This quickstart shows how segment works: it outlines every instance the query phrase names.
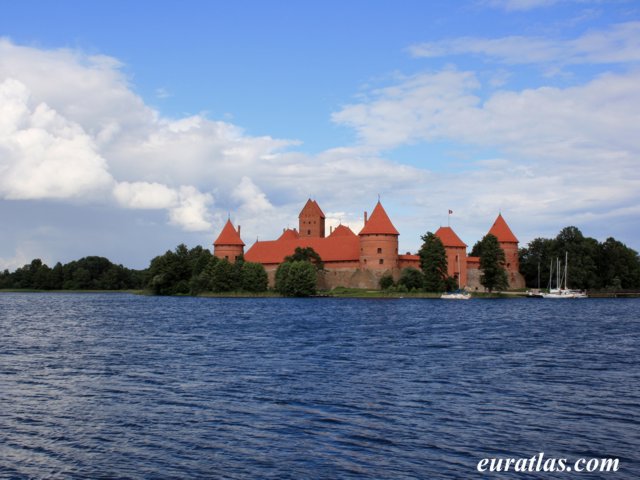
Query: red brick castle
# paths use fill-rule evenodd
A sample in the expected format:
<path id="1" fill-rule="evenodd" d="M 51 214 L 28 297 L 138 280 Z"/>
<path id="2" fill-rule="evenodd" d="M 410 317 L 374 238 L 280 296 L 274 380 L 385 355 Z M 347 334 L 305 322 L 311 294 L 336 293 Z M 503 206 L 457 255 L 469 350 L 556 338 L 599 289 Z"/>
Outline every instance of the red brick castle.
<path id="1" fill-rule="evenodd" d="M 214 255 L 219 258 L 225 258 L 233 263 L 243 254 L 246 261 L 261 263 L 269 275 L 269 281 L 273 286 L 276 269 L 286 256 L 293 254 L 296 247 L 311 247 L 319 254 L 324 263 L 325 271 L 320 274 L 319 287 L 328 289 L 340 286 L 378 289 L 381 276 L 390 274 L 397 280 L 402 269 L 408 267 L 420 268 L 419 256 L 412 254 L 398 254 L 398 233 L 379 200 L 370 216 L 364 213 L 364 226 L 357 235 L 346 225 L 340 225 L 326 235 L 325 224 L 325 215 L 316 201 L 309 199 L 299 214 L 299 229 L 285 229 L 277 240 L 257 241 L 244 253 L 245 245 L 240 236 L 240 226 L 236 230 L 229 219 L 214 243 Z M 460 279 L 460 285 L 475 290 L 482 290 L 480 283 L 479 258 L 466 256 L 467 246 L 450 227 L 440 227 L 435 233 L 445 246 L 448 263 L 448 275 Z M 524 287 L 524 279 L 519 272 L 518 251 L 518 241 L 501 215 L 499 215 L 488 233 L 495 235 L 505 253 L 509 285 L 512 289 Z"/>

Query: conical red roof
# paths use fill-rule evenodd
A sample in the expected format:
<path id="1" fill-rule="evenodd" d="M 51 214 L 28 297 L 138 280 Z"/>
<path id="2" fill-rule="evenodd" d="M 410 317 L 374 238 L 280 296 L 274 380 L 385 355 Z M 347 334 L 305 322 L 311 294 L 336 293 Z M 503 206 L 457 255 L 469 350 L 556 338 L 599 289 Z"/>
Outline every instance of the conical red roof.
<path id="1" fill-rule="evenodd" d="M 214 242 L 214 246 L 223 245 L 245 245 L 241 238 L 239 234 L 229 219 L 223 228 L 219 236 Z"/>
<path id="2" fill-rule="evenodd" d="M 321 218 L 325 218 L 325 216 L 318 204 L 315 200 L 308 199 L 305 205 L 301 211 L 299 217 L 305 214 L 310 214 L 317 215 Z"/>
<path id="3" fill-rule="evenodd" d="M 370 217 L 364 227 L 359 233 L 359 235 L 376 234 L 384 234 L 399 235 L 399 233 L 393 225 L 386 212 L 379 201 L 378 201 Z"/>
<path id="4" fill-rule="evenodd" d="M 466 248 L 467 246 L 456 234 L 451 227 L 441 227 L 434 233 L 441 241 L 445 247 L 461 247 Z"/>
<path id="5" fill-rule="evenodd" d="M 330 237 L 343 236 L 355 236 L 355 233 L 348 227 L 344 225 L 338 225 L 333 231 L 330 235 Z"/>
<path id="6" fill-rule="evenodd" d="M 488 233 L 493 235 L 497 238 L 499 242 L 512 243 L 518 243 L 518 239 L 514 235 L 504 219 L 500 213 Z"/>

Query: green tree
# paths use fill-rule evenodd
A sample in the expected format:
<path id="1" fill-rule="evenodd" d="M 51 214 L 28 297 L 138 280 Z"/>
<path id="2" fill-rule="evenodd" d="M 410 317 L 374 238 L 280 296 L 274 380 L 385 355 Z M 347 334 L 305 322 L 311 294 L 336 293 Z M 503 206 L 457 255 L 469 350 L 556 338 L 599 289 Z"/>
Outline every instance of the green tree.
<path id="1" fill-rule="evenodd" d="M 267 290 L 268 282 L 268 276 L 262 264 L 250 262 L 243 262 L 241 274 L 241 281 L 242 289 L 249 292 L 263 292 Z"/>
<path id="2" fill-rule="evenodd" d="M 276 271 L 275 278 L 275 290 L 282 295 L 287 295 L 288 281 L 289 272 L 291 267 L 292 262 L 282 262 L 278 267 Z"/>
<path id="3" fill-rule="evenodd" d="M 481 240 L 480 251 L 480 268 L 482 272 L 480 282 L 489 292 L 496 290 L 505 290 L 508 286 L 508 279 L 505 267 L 505 256 L 504 252 L 500 246 L 497 238 L 493 234 L 488 234 Z"/>
<path id="4" fill-rule="evenodd" d="M 408 267 L 403 269 L 398 283 L 406 287 L 408 291 L 415 290 L 421 290 L 424 286 L 424 277 L 423 273 L 416 269 L 412 267 Z"/>
<path id="5" fill-rule="evenodd" d="M 312 295 L 316 293 L 317 275 L 317 269 L 312 263 L 305 261 L 295 261 L 290 262 L 290 266 L 286 280 L 284 291 L 287 296 L 303 297 Z"/>
<path id="6" fill-rule="evenodd" d="M 540 288 L 544 288 L 548 282 L 550 271 L 550 263 L 556 256 L 555 240 L 543 238 L 537 238 L 528 243 L 527 247 L 519 249 L 519 255 L 520 273 L 524 276 L 527 286 L 531 287 L 538 288 L 538 274 L 540 278 Z"/>
<path id="7" fill-rule="evenodd" d="M 284 262 L 305 261 L 310 262 L 314 264 L 318 270 L 322 270 L 324 268 L 324 264 L 319 254 L 311 247 L 296 247 L 293 255 L 285 257 Z"/>
<path id="8" fill-rule="evenodd" d="M 188 249 L 185 244 L 181 244 L 173 251 L 167 251 L 164 255 L 156 257 L 152 260 L 148 272 L 148 286 L 154 294 L 161 295 L 171 295 L 188 293 L 190 289 L 189 285 L 192 274 L 192 264 Z"/>
<path id="9" fill-rule="evenodd" d="M 599 246 L 597 240 L 589 237 L 585 238 L 579 229 L 573 226 L 569 226 L 562 229 L 554 240 L 556 256 L 563 262 L 566 253 L 568 256 L 568 284 L 570 288 L 588 289 L 602 287 L 598 277 L 598 262 Z"/>
<path id="10" fill-rule="evenodd" d="M 233 264 L 231 264 L 227 259 L 223 259 L 218 261 L 212 271 L 211 286 L 212 291 L 217 292 L 227 292 L 237 290 L 239 289 L 239 282 L 236 276 L 236 271 Z"/>
<path id="11" fill-rule="evenodd" d="M 395 285 L 395 283 L 391 274 L 386 274 L 381 277 L 379 281 L 379 285 L 382 290 L 387 290 L 391 288 Z"/>
<path id="12" fill-rule="evenodd" d="M 428 232 L 420 238 L 424 241 L 419 252 L 421 269 L 424 275 L 424 287 L 426 291 L 435 292 L 442 292 L 445 288 L 445 280 L 447 276 L 447 262 L 446 251 L 442 242 L 433 232 Z"/>
<path id="13" fill-rule="evenodd" d="M 624 244 L 610 237 L 605 240 L 599 247 L 599 260 L 598 258 L 600 283 L 602 287 L 614 290 L 621 289 L 635 289 L 640 288 L 640 259 L 637 252 L 629 248 Z"/>

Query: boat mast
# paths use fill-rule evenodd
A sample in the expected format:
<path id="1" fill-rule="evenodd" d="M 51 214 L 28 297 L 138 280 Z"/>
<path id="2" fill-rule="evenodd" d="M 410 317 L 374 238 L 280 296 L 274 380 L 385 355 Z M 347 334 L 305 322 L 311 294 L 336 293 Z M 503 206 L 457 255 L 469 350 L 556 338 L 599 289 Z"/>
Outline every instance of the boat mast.
<path id="1" fill-rule="evenodd" d="M 566 251 L 565 254 L 565 268 L 564 277 L 565 283 L 564 287 L 566 291 L 568 288 L 568 251 Z"/>

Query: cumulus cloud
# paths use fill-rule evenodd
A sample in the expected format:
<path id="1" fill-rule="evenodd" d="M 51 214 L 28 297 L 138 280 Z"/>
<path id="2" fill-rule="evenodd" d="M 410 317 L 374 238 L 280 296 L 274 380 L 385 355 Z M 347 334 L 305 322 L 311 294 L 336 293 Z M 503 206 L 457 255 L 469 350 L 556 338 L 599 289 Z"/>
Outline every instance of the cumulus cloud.
<path id="1" fill-rule="evenodd" d="M 634 21 L 612 25 L 609 29 L 589 31 L 574 39 L 562 40 L 540 37 L 518 36 L 510 36 L 498 38 L 488 38 L 466 37 L 416 44 L 409 47 L 409 52 L 415 57 L 429 58 L 468 54 L 484 56 L 510 65 L 549 63 L 565 65 L 586 64 L 598 64 L 640 62 L 640 22 Z"/>
<path id="2" fill-rule="evenodd" d="M 410 182 L 414 189 L 410 194 L 426 213 L 419 221 L 438 224 L 438 213 L 452 208 L 459 213 L 458 219 L 478 234 L 482 233 L 482 219 L 491 218 L 498 210 L 509 211 L 526 220 L 519 228 L 521 232 L 528 232 L 528 225 L 554 224 L 562 226 L 569 218 L 571 222 L 592 221 L 605 215 L 629 215 L 626 206 L 639 204 L 640 178 L 636 160 L 640 157 L 640 139 L 635 133 L 640 105 L 640 71 L 603 74 L 581 85 L 564 88 L 546 86 L 518 91 L 503 89 L 483 98 L 481 94 L 482 86 L 474 72 L 450 70 L 407 77 L 388 87 L 374 90 L 361 102 L 346 106 L 334 114 L 333 120 L 356 130 L 362 144 L 390 150 L 409 143 L 456 142 L 476 151 L 484 149 L 501 152 L 503 157 L 482 162 L 466 161 L 444 172 L 432 172 L 423 182 Z"/>
<path id="3" fill-rule="evenodd" d="M 175 206 L 178 201 L 178 192 L 162 184 L 145 182 L 121 182 L 114 186 L 113 194 L 120 205 L 126 208 L 141 209 L 166 209 Z"/>
<path id="4" fill-rule="evenodd" d="M 202 193 L 192 186 L 182 186 L 178 191 L 178 204 L 169 211 L 170 222 L 175 225 L 182 227 L 185 231 L 206 231 L 212 229 L 212 224 L 210 220 L 211 216 L 208 210 L 214 200 L 212 195 L 208 193 Z"/>
<path id="5" fill-rule="evenodd" d="M 336 148 L 313 156 L 294 150 L 299 141 L 247 135 L 239 126 L 198 114 L 177 118 L 164 117 L 148 106 L 133 90 L 118 60 L 105 56 L 93 56 L 69 49 L 48 50 L 16 45 L 7 39 L 0 39 L 0 82 L 6 82 L 0 117 L 0 127 L 4 132 L 0 145 L 3 172 L 0 193 L 4 198 L 72 199 L 76 202 L 112 199 L 114 205 L 129 209 L 165 209 L 171 224 L 192 232 L 208 228 L 230 210 L 245 218 L 251 233 L 251 224 L 274 231 L 273 222 L 261 224 L 259 212 L 278 210 L 278 214 L 296 217 L 300 199 L 310 195 L 327 195 L 327 185 L 335 194 L 336 202 L 352 201 L 355 186 L 376 192 L 392 189 L 420 177 L 420 170 L 385 160 L 368 147 Z"/>
<path id="6" fill-rule="evenodd" d="M 67 119 L 51 108 L 45 103 L 32 101 L 28 88 L 21 82 L 9 77 L 0 83 L 0 195 L 8 199 L 75 198 L 94 194 L 110 186 L 112 181 L 106 161 L 97 151 L 93 141 L 80 125 Z"/>
<path id="7" fill-rule="evenodd" d="M 249 177 L 243 176 L 240 182 L 231 194 L 233 198 L 240 202 L 242 208 L 251 214 L 261 214 L 273 210 L 273 206 L 269 201 L 266 196 L 255 184 Z"/>

